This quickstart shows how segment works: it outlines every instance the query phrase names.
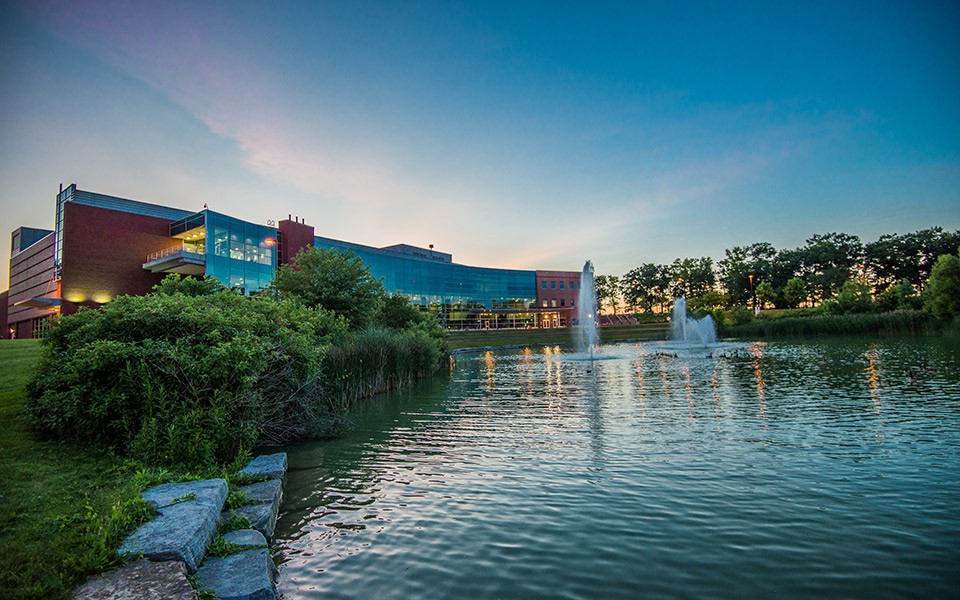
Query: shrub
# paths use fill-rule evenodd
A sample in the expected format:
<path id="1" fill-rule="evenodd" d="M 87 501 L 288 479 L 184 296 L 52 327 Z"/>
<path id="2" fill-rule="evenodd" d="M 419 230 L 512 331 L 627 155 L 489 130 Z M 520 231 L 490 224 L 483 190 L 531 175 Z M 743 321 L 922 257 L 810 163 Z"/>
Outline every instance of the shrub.
<path id="1" fill-rule="evenodd" d="M 923 294 L 924 309 L 938 319 L 947 320 L 960 315 L 960 257 L 953 255 L 941 255 L 933 266 L 929 280 Z"/>
<path id="2" fill-rule="evenodd" d="M 904 278 L 877 295 L 875 302 L 878 309 L 884 312 L 888 312 L 896 310 L 918 310 L 922 308 L 922 300 L 911 283 Z"/>
<path id="3" fill-rule="evenodd" d="M 724 312 L 723 324 L 730 326 L 737 326 L 752 321 L 754 318 L 754 311 L 747 307 L 741 305 L 737 305 L 730 308 Z"/>
<path id="4" fill-rule="evenodd" d="M 216 285 L 188 285 L 194 294 L 184 294 L 185 283 L 173 279 L 148 296 L 123 296 L 97 310 L 81 309 L 74 315 L 63 317 L 44 340 L 44 353 L 37 373 L 28 386 L 27 417 L 38 431 L 58 438 L 113 447 L 147 464 L 206 465 L 227 463 L 258 441 L 279 442 L 306 433 L 309 421 L 330 408 L 323 394 L 322 363 L 327 347 L 347 330 L 345 321 L 325 310 L 310 309 L 295 301 L 275 301 L 264 298 L 249 299 Z"/>

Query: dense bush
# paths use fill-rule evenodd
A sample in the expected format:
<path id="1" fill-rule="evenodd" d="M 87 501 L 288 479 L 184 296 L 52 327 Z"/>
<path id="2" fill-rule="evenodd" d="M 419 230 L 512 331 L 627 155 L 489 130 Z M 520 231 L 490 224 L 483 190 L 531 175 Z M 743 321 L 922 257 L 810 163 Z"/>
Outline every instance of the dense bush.
<path id="1" fill-rule="evenodd" d="M 923 293 L 923 301 L 925 310 L 939 319 L 948 320 L 960 316 L 960 258 L 955 255 L 943 255 L 938 258 L 932 269 L 928 283 Z"/>
<path id="2" fill-rule="evenodd" d="M 246 298 L 213 281 L 171 276 L 147 296 L 124 296 L 96 310 L 85 309 L 63 318 L 44 340 L 44 353 L 36 376 L 28 386 L 27 416 L 37 430 L 58 438 L 112 447 L 147 464 L 202 466 L 228 463 L 257 443 L 279 443 L 310 435 L 326 435 L 342 425 L 341 413 L 359 397 L 405 384 L 437 370 L 444 352 L 443 331 L 434 317 L 389 298 L 369 320 L 378 324 L 351 331 L 347 319 L 323 308 L 306 307 L 295 295 L 281 301 L 269 296 Z"/>
<path id="3" fill-rule="evenodd" d="M 27 414 L 36 429 L 60 438 L 112 446 L 150 463 L 198 465 L 227 462 L 259 439 L 276 442 L 297 435 L 311 418 L 325 410 L 321 361 L 330 343 L 347 332 L 344 320 L 326 311 L 310 309 L 297 302 L 245 298 L 221 287 L 201 290 L 193 286 L 196 295 L 185 295 L 172 284 L 149 295 L 121 297 L 97 310 L 84 309 L 59 321 L 44 340 L 45 352 L 36 376 L 28 386 Z"/>
<path id="4" fill-rule="evenodd" d="M 759 318 L 735 327 L 727 326 L 720 332 L 724 335 L 743 337 L 806 336 L 847 334 L 860 335 L 885 334 L 910 334 L 925 333 L 936 329 L 928 315 L 921 311 L 896 311 L 885 313 L 869 313 L 838 315 L 823 314 L 810 316 L 774 318 Z"/>

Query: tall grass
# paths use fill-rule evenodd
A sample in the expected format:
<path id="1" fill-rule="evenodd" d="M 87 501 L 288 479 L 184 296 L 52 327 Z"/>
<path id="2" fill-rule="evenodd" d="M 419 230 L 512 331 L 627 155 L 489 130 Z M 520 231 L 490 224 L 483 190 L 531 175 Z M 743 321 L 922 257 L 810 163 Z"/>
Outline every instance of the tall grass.
<path id="1" fill-rule="evenodd" d="M 944 330 L 944 324 L 934 319 L 922 311 L 910 310 L 882 313 L 873 313 L 838 315 L 823 315 L 800 317 L 784 317 L 772 319 L 758 318 L 742 325 L 721 327 L 720 332 L 723 336 L 760 338 L 775 337 L 833 335 L 919 334 L 936 332 Z"/>
<path id="2" fill-rule="evenodd" d="M 438 340 L 418 331 L 401 331 L 377 328 L 372 328 L 359 331 L 328 348 L 322 361 L 323 380 L 326 388 L 324 395 L 330 409 L 335 412 L 343 412 L 357 400 L 384 391 L 407 385 L 436 371 L 443 355 L 441 344 Z"/>

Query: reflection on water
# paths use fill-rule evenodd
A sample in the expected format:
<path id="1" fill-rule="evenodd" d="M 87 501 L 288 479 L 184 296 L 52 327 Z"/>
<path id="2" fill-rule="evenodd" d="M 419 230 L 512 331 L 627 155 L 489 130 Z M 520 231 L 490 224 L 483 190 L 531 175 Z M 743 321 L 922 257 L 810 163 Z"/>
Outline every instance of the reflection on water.
<path id="1" fill-rule="evenodd" d="M 280 588 L 286 598 L 649 598 L 837 597 L 856 598 L 949 597 L 960 588 L 956 565 L 960 563 L 960 350 L 954 342 L 844 340 L 812 343 L 723 344 L 710 349 L 655 344 L 606 346 L 606 361 L 571 361 L 557 346 L 459 355 L 449 376 L 357 406 L 357 431 L 347 439 L 289 447 L 291 469 L 277 535 Z M 926 365 L 923 380 L 911 381 L 908 371 Z"/>

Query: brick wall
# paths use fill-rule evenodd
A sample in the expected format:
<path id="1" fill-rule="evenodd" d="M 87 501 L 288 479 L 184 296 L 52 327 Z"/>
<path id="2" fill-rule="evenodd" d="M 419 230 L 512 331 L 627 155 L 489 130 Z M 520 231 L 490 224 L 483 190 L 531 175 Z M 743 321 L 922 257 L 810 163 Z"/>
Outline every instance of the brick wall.
<path id="1" fill-rule="evenodd" d="M 180 241 L 169 237 L 169 220 L 68 202 L 64 206 L 65 211 L 61 284 L 63 301 L 62 314 L 72 314 L 80 305 L 96 307 L 121 295 L 140 295 L 148 293 L 161 281 L 163 275 L 152 273 L 142 268 L 148 254 L 177 245 Z"/>
<path id="2" fill-rule="evenodd" d="M 16 303 L 36 297 L 57 297 L 57 284 L 54 278 L 54 234 L 49 234 L 23 251 L 12 257 L 10 261 L 10 287 L 6 301 L 7 315 L 7 326 L 3 329 L 5 336 L 9 337 L 9 329 L 14 328 L 16 338 L 33 338 L 33 320 L 39 318 L 48 318 L 56 314 L 56 309 L 41 309 L 21 306 L 17 308 Z"/>

